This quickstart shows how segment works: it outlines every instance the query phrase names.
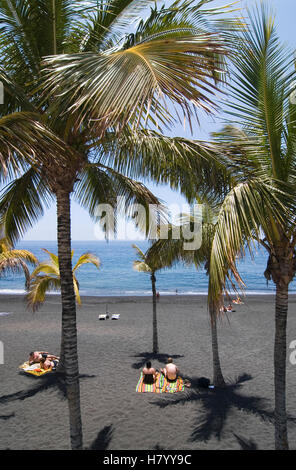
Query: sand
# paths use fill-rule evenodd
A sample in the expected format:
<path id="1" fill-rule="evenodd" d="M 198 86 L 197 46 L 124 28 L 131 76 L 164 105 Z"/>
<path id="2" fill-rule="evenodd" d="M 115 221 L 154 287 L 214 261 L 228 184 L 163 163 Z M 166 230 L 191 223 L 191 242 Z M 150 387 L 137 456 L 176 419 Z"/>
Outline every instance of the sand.
<path id="1" fill-rule="evenodd" d="M 160 355 L 152 357 L 152 311 L 151 298 L 144 297 L 124 298 L 83 298 L 83 305 L 77 311 L 82 416 L 85 449 L 133 450 L 264 449 L 274 449 L 273 402 L 273 368 L 274 300 L 272 296 L 250 296 L 219 324 L 220 353 L 223 371 L 229 385 L 225 390 L 210 391 L 200 389 L 195 385 L 199 376 L 212 377 L 211 344 L 210 329 L 205 296 L 162 296 L 158 303 L 158 318 Z M 22 296 L 0 296 L 0 311 L 10 315 L 0 315 L 0 339 L 4 344 L 4 364 L 0 366 L 0 449 L 69 449 L 68 408 L 63 392 L 52 375 L 42 378 L 28 376 L 18 372 L 18 366 L 25 360 L 31 350 L 43 349 L 59 354 L 61 324 L 59 296 L 51 295 L 37 314 L 26 311 Z M 183 393 L 166 395 L 136 393 L 135 388 L 144 362 L 151 356 L 154 367 L 161 368 L 169 355 L 173 355 L 183 375 L 191 379 L 193 386 Z M 290 364 L 289 357 L 292 350 L 288 350 L 287 365 L 287 410 L 291 418 L 296 416 L 296 365 Z M 296 297 L 290 296 L 287 345 L 296 338 Z M 107 300 L 110 313 L 120 313 L 120 321 L 98 321 L 98 313 L 104 313 Z M 289 421 L 289 439 L 291 449 L 296 449 L 296 423 Z"/>

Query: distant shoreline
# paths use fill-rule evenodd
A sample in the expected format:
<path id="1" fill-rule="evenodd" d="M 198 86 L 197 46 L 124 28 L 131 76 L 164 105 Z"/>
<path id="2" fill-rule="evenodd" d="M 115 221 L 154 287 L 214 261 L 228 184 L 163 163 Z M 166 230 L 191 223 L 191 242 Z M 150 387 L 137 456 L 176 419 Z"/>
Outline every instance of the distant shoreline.
<path id="1" fill-rule="evenodd" d="M 138 303 L 150 301 L 152 300 L 152 294 L 150 295 L 98 295 L 94 296 L 90 295 L 82 295 L 81 297 L 82 305 L 89 302 L 94 303 L 103 303 L 138 302 Z M 207 299 L 207 294 L 194 294 L 188 295 L 176 294 L 174 295 L 161 295 L 158 302 L 164 301 L 167 303 L 190 303 L 198 299 Z M 272 297 L 275 296 L 275 293 L 265 294 L 267 293 L 257 294 L 252 293 L 245 296 L 241 296 L 242 303 L 247 303 L 248 301 L 267 302 L 273 301 Z M 0 303 L 2 299 L 10 303 L 15 300 L 20 299 L 22 294 L 12 295 L 14 294 L 2 294 L 0 291 Z M 44 302 L 51 301 L 51 302 L 56 300 L 56 304 L 60 302 L 59 293 L 55 294 L 51 293 L 46 296 L 47 300 Z M 296 293 L 291 293 L 289 296 L 289 300 L 296 303 Z M 234 308 L 239 308 L 239 304 L 238 306 L 234 304 Z M 236 298 L 232 295 L 232 299 Z M 227 299 L 224 300 L 227 304 Z"/>
<path id="2" fill-rule="evenodd" d="M 133 293 L 133 294 L 128 293 L 126 294 L 87 294 L 83 293 L 85 294 L 81 294 L 81 299 L 86 298 L 113 298 L 120 299 L 143 298 L 151 298 L 152 294 Z M 208 294 L 204 292 L 190 293 L 184 293 L 178 292 L 177 294 L 173 292 L 171 293 L 164 293 L 160 291 L 160 297 L 169 299 L 179 297 L 186 298 L 203 297 L 207 297 Z M 270 297 L 275 295 L 275 291 L 273 292 L 256 292 L 252 291 L 244 296 L 240 295 L 241 299 L 245 298 L 256 297 Z M 3 297 L 19 297 L 25 295 L 26 291 L 17 290 L 13 293 L 11 289 L 9 292 L 0 292 L 0 298 Z M 46 297 L 56 297 L 61 294 L 58 292 L 46 293 Z M 296 296 L 296 292 L 291 292 L 288 296 Z M 234 299 L 236 298 L 236 294 L 230 294 L 230 297 Z"/>

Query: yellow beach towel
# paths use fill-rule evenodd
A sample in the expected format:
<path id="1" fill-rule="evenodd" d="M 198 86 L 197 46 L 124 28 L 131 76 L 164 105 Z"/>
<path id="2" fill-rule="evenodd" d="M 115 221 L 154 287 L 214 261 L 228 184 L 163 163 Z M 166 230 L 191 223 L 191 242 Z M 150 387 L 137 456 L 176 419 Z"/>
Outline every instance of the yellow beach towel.
<path id="1" fill-rule="evenodd" d="M 49 369 L 45 370 L 40 368 L 40 364 L 35 364 L 29 365 L 29 364 L 28 360 L 18 367 L 23 370 L 23 372 L 36 376 L 41 376 L 52 371 L 52 369 Z"/>

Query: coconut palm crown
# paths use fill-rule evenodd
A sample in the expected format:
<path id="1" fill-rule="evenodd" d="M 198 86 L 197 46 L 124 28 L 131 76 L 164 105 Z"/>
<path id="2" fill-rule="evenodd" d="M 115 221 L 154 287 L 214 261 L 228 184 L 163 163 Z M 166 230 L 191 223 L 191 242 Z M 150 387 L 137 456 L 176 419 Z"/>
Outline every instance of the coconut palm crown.
<path id="1" fill-rule="evenodd" d="M 49 260 L 41 262 L 37 266 L 32 273 L 30 278 L 27 299 L 29 307 L 36 311 L 45 300 L 46 292 L 59 290 L 61 285 L 59 262 L 58 256 L 45 249 L 42 250 L 49 254 Z M 79 258 L 73 268 L 73 280 L 77 304 L 81 305 L 81 300 L 79 292 L 79 283 L 76 274 L 77 270 L 82 266 L 90 263 L 99 269 L 100 265 L 100 259 L 91 253 L 83 253 Z M 72 251 L 72 258 L 74 254 L 74 251 Z"/>

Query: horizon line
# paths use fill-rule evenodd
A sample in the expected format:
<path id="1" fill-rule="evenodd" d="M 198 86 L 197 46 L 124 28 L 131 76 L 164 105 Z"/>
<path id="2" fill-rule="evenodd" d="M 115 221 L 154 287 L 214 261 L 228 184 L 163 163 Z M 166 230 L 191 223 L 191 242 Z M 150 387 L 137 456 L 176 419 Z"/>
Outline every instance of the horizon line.
<path id="1" fill-rule="evenodd" d="M 73 242 L 118 242 L 116 241 L 125 242 L 129 242 L 133 243 L 134 242 L 149 241 L 149 239 L 135 239 L 129 240 L 123 239 L 119 239 L 99 240 L 86 240 L 88 239 L 82 240 L 76 240 L 74 239 L 70 241 Z M 16 243 L 29 242 L 57 242 L 57 240 L 50 240 L 40 239 L 38 240 L 36 239 L 32 240 L 21 240 L 16 242 Z"/>

